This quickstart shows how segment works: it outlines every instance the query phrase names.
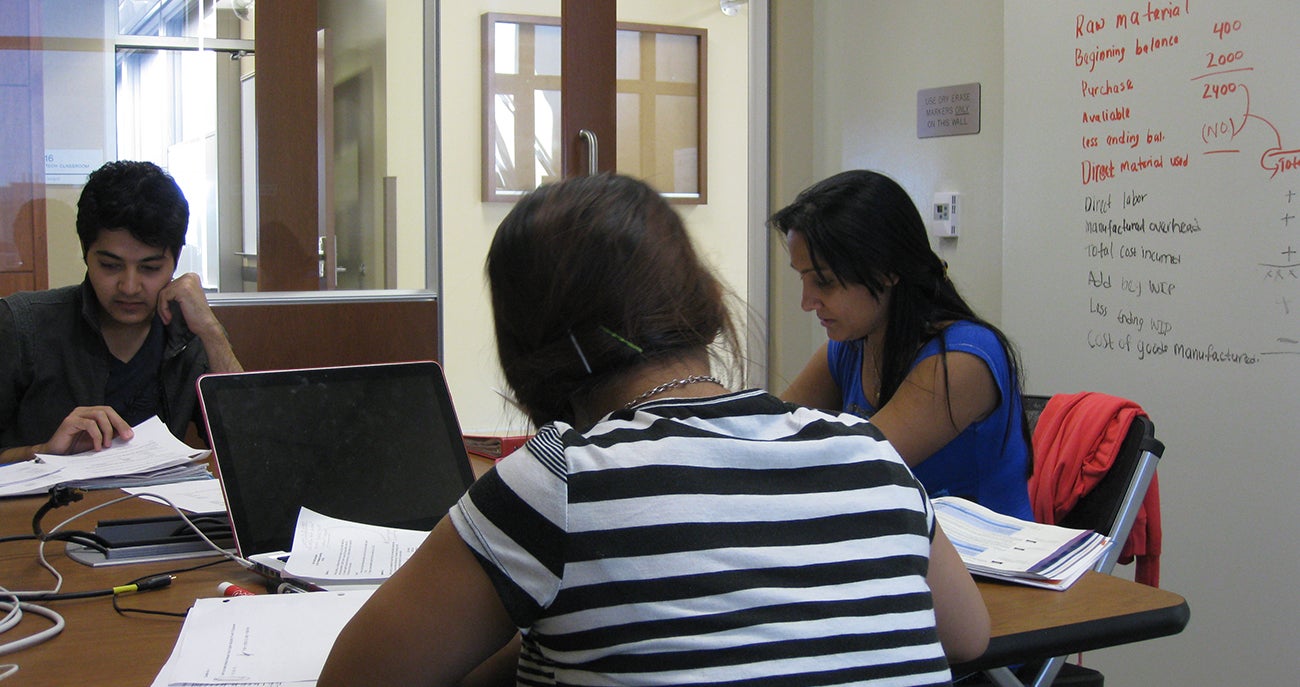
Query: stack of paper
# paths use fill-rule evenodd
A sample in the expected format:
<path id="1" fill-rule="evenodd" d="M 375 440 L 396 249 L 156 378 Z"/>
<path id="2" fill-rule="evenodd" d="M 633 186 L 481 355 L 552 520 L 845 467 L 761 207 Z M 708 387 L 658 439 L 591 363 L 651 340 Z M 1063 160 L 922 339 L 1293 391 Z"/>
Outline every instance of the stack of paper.
<path id="1" fill-rule="evenodd" d="M 206 466 L 197 462 L 206 457 L 209 451 L 192 448 L 172 435 L 165 425 L 156 416 L 134 427 L 134 437 L 129 441 L 115 440 L 110 448 L 67 456 L 38 454 L 33 460 L 0 466 L 0 497 L 41 494 L 58 484 L 87 489 L 100 488 L 136 487 L 210 477 Z"/>
<path id="2" fill-rule="evenodd" d="M 369 590 L 304 594 L 264 595 L 198 599 L 187 615 L 172 653 L 153 683 L 153 687 L 186 686 L 219 686 L 315 685 L 337 635 L 370 595 Z"/>
<path id="3" fill-rule="evenodd" d="M 1064 590 L 1095 565 L 1112 543 L 1111 539 L 1094 531 L 1073 529 L 1027 521 L 1003 515 L 967 500 L 955 497 L 940 497 L 933 500 L 936 515 L 941 526 L 972 574 L 1055 590 Z"/>

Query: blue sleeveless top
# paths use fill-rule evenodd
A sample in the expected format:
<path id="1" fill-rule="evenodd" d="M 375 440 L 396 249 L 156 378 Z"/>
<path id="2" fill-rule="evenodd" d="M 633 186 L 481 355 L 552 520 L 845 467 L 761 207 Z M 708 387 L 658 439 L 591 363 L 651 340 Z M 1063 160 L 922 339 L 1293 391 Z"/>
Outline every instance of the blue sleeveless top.
<path id="1" fill-rule="evenodd" d="M 911 470 L 933 498 L 948 495 L 963 497 L 1003 514 L 1033 521 L 1033 514 L 1028 495 L 1028 471 L 1029 451 L 1022 433 L 1021 397 L 1005 351 L 992 330 L 970 321 L 956 321 L 925 345 L 912 363 L 912 368 L 923 359 L 940 354 L 942 344 L 948 351 L 972 354 L 983 360 L 992 374 L 1000 394 L 999 404 L 987 418 L 973 423 L 949 443 Z M 843 410 L 868 419 L 877 411 L 867 401 L 861 385 L 863 347 L 861 340 L 846 342 L 829 341 L 828 362 L 832 376 L 840 386 Z"/>

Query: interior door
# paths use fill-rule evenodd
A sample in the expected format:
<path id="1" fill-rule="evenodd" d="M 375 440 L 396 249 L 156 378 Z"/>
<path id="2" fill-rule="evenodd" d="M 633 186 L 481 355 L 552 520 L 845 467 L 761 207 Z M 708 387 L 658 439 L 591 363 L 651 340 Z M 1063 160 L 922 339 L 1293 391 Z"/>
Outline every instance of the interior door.
<path id="1" fill-rule="evenodd" d="M 258 200 L 258 291 L 318 291 L 321 277 L 319 197 L 318 116 L 316 0 L 279 0 L 256 3 L 257 99 L 256 103 Z"/>
<path id="2" fill-rule="evenodd" d="M 561 134 L 564 142 L 562 167 L 566 177 L 579 176 L 594 172 L 613 172 L 616 168 L 616 34 L 617 24 L 615 0 L 563 0 L 561 7 Z"/>

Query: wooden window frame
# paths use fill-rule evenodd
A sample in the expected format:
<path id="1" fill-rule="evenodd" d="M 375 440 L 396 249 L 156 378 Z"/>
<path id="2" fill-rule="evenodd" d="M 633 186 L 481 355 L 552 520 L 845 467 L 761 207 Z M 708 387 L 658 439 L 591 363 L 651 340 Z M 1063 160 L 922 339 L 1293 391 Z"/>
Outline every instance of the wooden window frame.
<path id="1" fill-rule="evenodd" d="M 483 13 L 482 18 L 482 144 L 481 153 L 482 201 L 487 202 L 513 202 L 535 187 L 531 181 L 514 189 L 503 188 L 498 181 L 495 152 L 499 140 L 495 120 L 498 93 L 513 92 L 521 96 L 526 90 L 533 95 L 525 98 L 517 97 L 517 120 L 526 122 L 515 130 L 514 141 L 515 159 L 521 162 L 519 174 L 529 181 L 536 178 L 535 155 L 533 151 L 536 118 L 532 107 L 539 90 L 560 90 L 560 75 L 499 75 L 495 73 L 496 41 L 495 26 L 499 23 L 510 23 L 522 26 L 560 26 L 560 17 L 498 13 Z M 694 192 L 663 192 L 670 202 L 685 204 L 706 204 L 707 198 L 707 29 L 626 22 L 617 22 L 617 30 L 641 33 L 643 49 L 642 69 L 653 68 L 654 60 L 645 58 L 647 49 L 653 51 L 653 37 L 660 34 L 692 36 L 697 39 L 696 79 L 692 85 L 696 99 L 696 188 Z M 642 104 L 640 143 L 643 163 L 648 158 L 653 165 L 655 136 L 645 131 L 654 127 L 653 100 L 657 95 L 680 95 L 684 86 L 665 82 L 653 82 L 643 79 L 618 79 L 617 95 L 637 95 L 651 105 Z M 641 170 L 624 170 L 619 171 L 640 177 L 645 177 Z M 557 160 L 553 167 L 558 176 L 563 165 Z M 556 141 L 555 151 L 562 150 L 561 141 Z M 519 155 L 520 150 L 529 150 L 529 155 Z M 608 154 L 602 145 L 602 157 Z M 503 89 L 503 84 L 514 84 Z"/>

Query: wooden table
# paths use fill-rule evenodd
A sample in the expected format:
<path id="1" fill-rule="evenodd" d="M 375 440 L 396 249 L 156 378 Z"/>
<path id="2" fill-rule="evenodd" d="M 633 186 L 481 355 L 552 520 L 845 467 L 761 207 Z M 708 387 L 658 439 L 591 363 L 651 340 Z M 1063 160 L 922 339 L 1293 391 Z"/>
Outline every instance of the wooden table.
<path id="1" fill-rule="evenodd" d="M 953 666 L 954 674 L 1054 657 L 1176 634 L 1186 626 L 1190 615 L 1187 603 L 1179 594 L 1096 572 L 1088 572 L 1066 591 L 1056 591 L 975 578 L 992 618 L 992 637 L 986 653 L 975 661 Z"/>
<path id="2" fill-rule="evenodd" d="M 132 614 L 124 616 L 115 613 L 109 596 L 52 602 L 44 604 L 64 617 L 66 625 L 61 634 L 39 645 L 0 657 L 0 663 L 16 663 L 21 668 L 13 678 L 14 685 L 128 685 L 142 687 L 150 684 L 170 654 L 182 625 L 183 618 Z M 169 588 L 120 596 L 119 605 L 185 613 L 196 598 L 221 596 L 216 585 L 227 580 L 256 591 L 264 590 L 260 578 L 229 561 L 201 570 L 179 574 Z M 86 591 L 121 585 L 133 579 L 207 561 L 218 561 L 217 557 L 91 568 L 66 557 L 63 543 L 51 542 L 45 546 L 47 560 L 64 576 L 62 592 Z M 37 543 L 31 540 L 0 544 L 0 585 L 11 590 L 49 590 L 55 578 L 37 563 Z M 133 498 L 73 521 L 68 528 L 92 531 L 98 520 L 168 514 L 170 508 Z M 0 499 L 0 536 L 30 533 L 32 517 L 45 498 Z M 83 500 L 49 512 L 42 523 L 47 530 L 88 506 L 99 504 L 124 495 L 118 490 L 89 492 Z M 52 623 L 40 616 L 26 613 L 19 627 L 0 635 L 0 642 L 7 642 L 48 629 Z"/>
<path id="3" fill-rule="evenodd" d="M 1189 617 L 1186 601 L 1177 594 L 1102 574 L 1089 573 L 1065 593 L 979 580 L 979 585 L 993 620 L 993 636 L 988 652 L 978 660 L 954 667 L 954 671 L 969 671 L 1148 639 L 1180 632 Z M 64 616 L 67 625 L 60 635 L 40 645 L 0 657 L 0 663 L 18 663 L 15 685 L 71 685 L 76 684 L 148 686 L 170 654 L 182 624 L 182 618 L 116 614 L 108 597 L 49 602 L 48 606 Z M 183 612 L 198 598 L 220 596 L 216 585 L 226 580 L 260 592 L 262 579 L 229 561 L 207 568 L 181 574 L 167 589 L 121 596 L 120 605 Z M 91 568 L 67 558 L 60 542 L 46 545 L 47 558 L 64 576 L 64 592 L 98 589 L 210 559 Z M 35 541 L 0 543 L 0 585 L 13 590 L 49 589 L 54 579 L 37 563 Z M 0 499 L 0 537 L 30 532 L 30 520 L 44 498 Z M 134 498 L 72 522 L 77 529 L 92 530 L 97 520 L 166 514 L 170 509 Z M 121 496 L 120 491 L 89 492 L 84 500 L 50 512 L 44 520 L 47 529 L 87 507 Z M 49 628 L 49 621 L 32 613 L 15 629 L 0 635 L 0 642 L 11 641 Z"/>

